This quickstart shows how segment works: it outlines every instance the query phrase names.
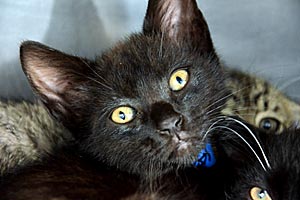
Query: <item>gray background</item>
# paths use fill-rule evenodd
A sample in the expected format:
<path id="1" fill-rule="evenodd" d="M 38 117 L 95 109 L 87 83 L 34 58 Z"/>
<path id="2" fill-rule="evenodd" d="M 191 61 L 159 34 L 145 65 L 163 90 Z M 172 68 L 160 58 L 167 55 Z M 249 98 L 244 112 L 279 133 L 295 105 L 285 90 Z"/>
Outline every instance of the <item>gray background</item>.
<path id="1" fill-rule="evenodd" d="M 0 0 L 0 97 L 13 99 L 15 98 L 32 99 L 32 94 L 21 70 L 18 59 L 19 45 L 24 40 L 36 40 L 69 53 L 92 58 L 103 50 L 114 44 L 118 40 L 126 37 L 129 33 L 139 31 L 142 25 L 143 19 L 147 4 L 147 0 L 20 0 L 16 1 L 6 0 Z M 300 43 L 300 0 L 199 0 L 198 4 L 207 19 L 215 46 L 222 59 L 230 66 L 254 73 L 269 80 L 296 100 L 300 101 Z"/>

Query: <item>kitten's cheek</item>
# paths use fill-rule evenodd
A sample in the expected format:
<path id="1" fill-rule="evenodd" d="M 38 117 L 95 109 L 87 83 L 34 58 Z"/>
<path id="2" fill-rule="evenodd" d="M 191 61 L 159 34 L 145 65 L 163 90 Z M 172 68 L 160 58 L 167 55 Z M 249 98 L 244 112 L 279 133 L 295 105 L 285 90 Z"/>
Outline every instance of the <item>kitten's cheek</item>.
<path id="1" fill-rule="evenodd" d="M 145 138 L 147 139 L 142 140 L 141 145 L 145 148 L 149 148 L 153 149 L 156 148 L 157 145 L 155 145 L 155 141 L 154 140 L 150 138 Z"/>

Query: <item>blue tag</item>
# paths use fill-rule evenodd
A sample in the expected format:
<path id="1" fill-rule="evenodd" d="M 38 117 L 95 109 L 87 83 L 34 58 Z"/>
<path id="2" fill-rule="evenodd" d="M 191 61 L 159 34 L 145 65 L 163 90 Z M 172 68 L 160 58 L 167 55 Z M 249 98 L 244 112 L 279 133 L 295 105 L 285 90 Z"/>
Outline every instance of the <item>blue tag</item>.
<path id="1" fill-rule="evenodd" d="M 214 166 L 216 162 L 216 159 L 213 150 L 212 145 L 209 143 L 207 143 L 204 150 L 203 148 L 200 153 L 198 155 L 197 161 L 194 162 L 194 166 L 199 167 L 206 167 L 208 168 Z"/>

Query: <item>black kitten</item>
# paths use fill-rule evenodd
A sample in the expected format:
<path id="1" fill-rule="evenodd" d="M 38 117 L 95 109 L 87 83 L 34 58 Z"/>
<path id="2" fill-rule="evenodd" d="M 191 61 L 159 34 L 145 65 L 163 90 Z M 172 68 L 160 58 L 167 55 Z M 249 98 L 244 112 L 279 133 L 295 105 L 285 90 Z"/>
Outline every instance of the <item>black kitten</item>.
<path id="1" fill-rule="evenodd" d="M 8 182 L 1 193 L 7 197 L 16 199 L 30 195 L 33 200 L 41 197 L 37 195 L 40 190 L 43 198 L 88 199 L 116 199 L 134 194 L 133 191 L 157 191 L 166 197 L 172 189 L 176 193 L 192 194 L 201 191 L 197 198 L 207 199 L 206 193 L 217 194 L 210 191 L 211 185 L 205 177 L 210 173 L 202 174 L 195 170 L 192 165 L 204 144 L 204 135 L 209 127 L 215 120 L 224 104 L 226 93 L 223 71 L 213 47 L 207 25 L 194 0 L 150 0 L 147 11 L 142 32 L 131 36 L 100 56 L 94 61 L 69 55 L 35 42 L 24 42 L 21 47 L 21 60 L 23 68 L 33 88 L 52 115 L 72 132 L 77 140 L 82 156 L 93 163 L 86 168 L 86 159 L 74 157 L 74 168 L 69 169 L 66 157 L 75 155 L 58 156 L 23 172 L 16 178 Z M 67 191 L 90 188 L 96 193 L 96 197 L 91 197 L 92 191 L 71 196 L 67 196 Z M 113 196 L 104 197 L 104 191 Z M 100 183 L 91 181 L 94 176 Z M 21 182 L 25 179 L 29 181 L 27 185 Z M 194 177 L 186 182 L 185 177 Z M 62 195 L 54 196 L 55 192 Z"/>
<path id="2" fill-rule="evenodd" d="M 121 170 L 145 176 L 158 176 L 166 172 L 183 167 L 191 166 L 203 144 L 203 135 L 219 113 L 225 99 L 224 76 L 217 56 L 214 50 L 207 25 L 194 0 L 154 0 L 149 2 L 142 33 L 134 34 L 128 38 L 100 56 L 94 61 L 68 55 L 35 42 L 24 42 L 21 47 L 21 60 L 23 68 L 33 88 L 53 116 L 71 130 L 80 143 L 79 147 L 107 165 L 116 167 Z"/>
<path id="3" fill-rule="evenodd" d="M 280 135 L 268 134 L 254 128 L 250 129 L 251 126 L 234 120 L 227 119 L 222 127 L 225 134 L 218 139 L 219 151 L 224 152 L 226 164 L 222 166 L 226 168 L 228 177 L 225 184 L 227 199 L 256 200 L 300 200 L 300 129 L 293 129 L 287 130 Z"/>

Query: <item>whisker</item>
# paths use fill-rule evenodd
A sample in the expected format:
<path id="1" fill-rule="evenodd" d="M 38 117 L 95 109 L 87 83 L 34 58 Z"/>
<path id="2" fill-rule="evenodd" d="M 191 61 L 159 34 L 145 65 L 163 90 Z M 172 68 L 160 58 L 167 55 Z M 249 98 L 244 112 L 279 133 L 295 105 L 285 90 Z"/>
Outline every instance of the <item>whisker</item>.
<path id="1" fill-rule="evenodd" d="M 248 111 L 253 110 L 254 111 L 258 109 L 257 106 L 242 106 L 244 107 L 232 109 L 232 111 L 241 111 L 250 110 Z"/>
<path id="2" fill-rule="evenodd" d="M 223 100 L 228 98 L 229 97 L 242 91 L 249 88 L 251 86 L 246 86 L 236 91 L 229 93 L 231 94 L 226 95 L 218 100 L 209 105 L 205 108 L 203 109 L 206 110 L 207 110 L 211 107 Z"/>
<path id="3" fill-rule="evenodd" d="M 108 89 L 108 90 L 112 90 L 112 88 L 101 82 L 93 78 L 81 73 L 75 72 L 76 74 L 87 78 L 88 79 L 95 82 L 96 83 Z"/>
<path id="4" fill-rule="evenodd" d="M 260 143 L 255 135 L 248 126 L 247 126 L 242 122 L 238 120 L 231 117 L 225 116 L 220 116 L 216 118 L 220 120 L 218 120 L 211 124 L 209 128 L 207 130 L 202 139 L 202 143 L 206 138 L 207 136 L 211 131 L 216 129 L 216 127 L 222 127 L 229 130 L 230 129 L 235 132 L 237 132 L 228 127 L 224 126 L 214 126 L 216 125 L 220 122 L 222 121 L 229 120 L 233 121 L 241 125 L 247 130 L 255 141 L 259 148 L 259 149 L 261 152 L 266 163 L 268 168 L 271 169 L 271 168 L 270 164 L 262 147 Z"/>
<path id="5" fill-rule="evenodd" d="M 246 116 L 250 117 L 248 116 L 252 117 L 257 115 L 252 113 L 248 113 L 246 114 L 236 114 L 236 116 L 240 116 L 242 119 L 244 115 L 245 118 Z M 254 125 L 256 124 L 251 124 Z"/>
<path id="6" fill-rule="evenodd" d="M 83 58 L 80 58 L 80 59 L 93 73 L 99 78 L 103 81 L 105 82 L 105 79 L 92 68 Z M 97 81 L 95 82 L 102 84 L 100 85 L 104 86 L 109 89 L 112 90 L 112 88 L 103 83 L 101 83 Z"/>
<path id="7" fill-rule="evenodd" d="M 163 46 L 164 34 L 164 30 L 161 35 L 161 38 L 159 50 L 159 58 L 162 58 L 163 50 Z"/>
<path id="8" fill-rule="evenodd" d="M 253 148 L 247 141 L 246 139 L 237 132 L 234 130 L 228 127 L 224 126 L 217 126 L 215 127 L 211 130 L 219 128 L 223 128 L 226 129 L 230 131 L 239 137 L 251 150 L 257 159 L 264 170 L 264 171 L 268 171 L 267 170 L 262 161 L 256 152 Z M 268 168 L 270 168 L 269 165 Z"/>
<path id="9" fill-rule="evenodd" d="M 218 106 L 215 108 L 211 110 L 210 110 L 207 112 L 205 113 L 208 115 L 213 112 L 216 111 L 221 108 L 225 106 L 223 105 L 219 105 L 221 106 Z"/>
<path id="10" fill-rule="evenodd" d="M 300 77 L 295 77 L 297 78 L 294 78 L 288 81 L 284 84 L 281 86 L 277 88 L 282 91 L 287 88 L 294 83 L 300 81 Z"/>
<path id="11" fill-rule="evenodd" d="M 270 66 L 266 65 L 265 64 L 263 68 L 258 68 L 254 70 L 249 71 L 249 73 L 254 74 L 252 75 L 257 76 L 259 74 L 266 74 L 266 72 L 268 72 L 272 70 L 276 70 L 285 69 L 285 68 L 290 66 L 294 66 L 296 64 L 290 63 L 286 63 L 288 64 L 273 64 Z M 282 77 L 282 74 L 277 74 L 279 75 L 275 77 Z"/>
<path id="12" fill-rule="evenodd" d="M 242 122 L 236 119 L 229 117 L 227 117 L 226 120 L 228 120 L 228 119 L 233 121 L 236 122 L 241 125 L 248 131 L 255 141 L 259 148 L 266 162 L 268 168 L 271 169 L 271 167 L 268 160 L 262 147 L 257 138 L 254 134 L 249 127 Z"/>
<path id="13" fill-rule="evenodd" d="M 210 125 L 210 126 L 205 133 L 201 141 L 201 142 L 205 142 L 203 141 L 205 140 L 207 136 L 215 125 L 220 122 L 225 120 L 225 116 L 221 116 L 219 117 L 223 117 L 223 118 L 216 121 Z"/>

